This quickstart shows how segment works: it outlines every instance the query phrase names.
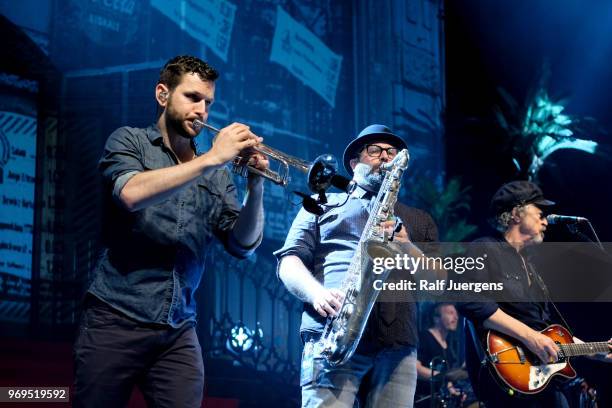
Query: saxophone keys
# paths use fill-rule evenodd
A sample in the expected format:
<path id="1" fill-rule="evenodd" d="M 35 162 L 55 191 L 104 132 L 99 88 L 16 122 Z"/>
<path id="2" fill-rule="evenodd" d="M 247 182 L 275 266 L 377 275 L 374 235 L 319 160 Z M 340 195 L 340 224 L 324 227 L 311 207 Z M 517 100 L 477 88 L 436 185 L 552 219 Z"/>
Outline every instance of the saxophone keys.
<path id="1" fill-rule="evenodd" d="M 348 304 L 344 307 L 343 311 L 343 315 L 348 318 L 349 317 L 353 314 L 354 310 L 354 305 L 352 304 Z"/>

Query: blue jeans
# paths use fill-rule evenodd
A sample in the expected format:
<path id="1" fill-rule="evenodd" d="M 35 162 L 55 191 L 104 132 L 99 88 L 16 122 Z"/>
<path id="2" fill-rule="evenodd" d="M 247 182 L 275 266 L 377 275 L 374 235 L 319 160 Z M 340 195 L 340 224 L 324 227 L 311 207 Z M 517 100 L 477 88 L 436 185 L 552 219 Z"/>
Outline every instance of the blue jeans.
<path id="1" fill-rule="evenodd" d="M 392 408 L 413 407 L 414 396 L 416 385 L 416 348 L 409 346 L 382 350 L 366 354 L 355 353 L 347 363 L 338 367 L 331 367 L 317 349 L 316 337 L 305 342 L 302 359 L 300 384 L 302 388 L 302 408 L 325 407 L 341 407 Z M 357 403 L 357 394 L 363 398 Z M 367 374 L 368 378 L 364 381 Z"/>

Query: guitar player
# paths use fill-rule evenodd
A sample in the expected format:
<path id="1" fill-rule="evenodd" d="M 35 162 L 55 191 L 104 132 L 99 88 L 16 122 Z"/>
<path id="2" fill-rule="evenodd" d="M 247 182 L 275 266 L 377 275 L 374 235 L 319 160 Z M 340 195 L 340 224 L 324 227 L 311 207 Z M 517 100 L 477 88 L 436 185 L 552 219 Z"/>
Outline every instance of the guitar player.
<path id="1" fill-rule="evenodd" d="M 516 339 L 545 363 L 556 361 L 559 348 L 553 340 L 538 331 L 551 324 L 551 315 L 548 302 L 543 302 L 545 289 L 533 266 L 526 255 L 528 248 L 543 242 L 544 234 L 548 224 L 543 210 L 555 203 L 546 199 L 538 186 L 528 181 L 513 181 L 502 186 L 494 195 L 491 202 L 491 209 L 498 232 L 497 236 L 478 238 L 478 252 L 486 252 L 485 269 L 464 274 L 463 280 L 479 282 L 504 282 L 504 303 L 485 298 L 458 304 L 458 310 L 474 324 L 477 338 L 481 339 L 486 330 L 494 330 Z M 475 391 L 488 407 L 519 407 L 523 408 L 546 407 L 568 407 L 568 403 L 554 379 L 542 392 L 519 399 L 513 390 L 503 389 L 481 363 L 483 352 L 469 334 L 466 343 L 467 366 Z M 596 357 L 612 362 L 612 352 Z"/>

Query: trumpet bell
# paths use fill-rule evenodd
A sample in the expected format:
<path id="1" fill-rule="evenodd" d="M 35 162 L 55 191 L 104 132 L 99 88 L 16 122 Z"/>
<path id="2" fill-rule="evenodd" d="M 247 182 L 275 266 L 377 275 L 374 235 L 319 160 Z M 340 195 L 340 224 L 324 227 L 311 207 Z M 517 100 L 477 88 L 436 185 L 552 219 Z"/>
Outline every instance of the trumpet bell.
<path id="1" fill-rule="evenodd" d="M 330 154 L 325 154 L 318 157 L 309 168 L 307 176 L 307 183 L 309 188 L 313 193 L 317 193 L 321 191 L 326 191 L 331 186 L 332 179 L 337 173 L 338 163 L 335 157 Z"/>
<path id="2" fill-rule="evenodd" d="M 338 187 L 338 183 L 343 184 L 344 178 L 337 175 L 338 163 L 335 157 L 330 154 L 325 154 L 318 157 L 315 161 L 311 163 L 262 144 L 253 147 L 254 150 L 268 157 L 269 159 L 277 161 L 279 165 L 277 172 L 269 169 L 261 170 L 244 163 L 243 157 L 237 156 L 233 162 L 233 168 L 234 172 L 246 177 L 250 172 L 266 178 L 278 185 L 285 187 L 289 184 L 290 179 L 289 168 L 292 167 L 297 169 L 302 172 L 307 174 L 307 181 L 309 189 L 316 194 L 326 190 L 332 185 Z M 193 122 L 192 126 L 194 130 L 199 131 L 206 128 L 218 134 L 220 130 L 196 118 Z"/>

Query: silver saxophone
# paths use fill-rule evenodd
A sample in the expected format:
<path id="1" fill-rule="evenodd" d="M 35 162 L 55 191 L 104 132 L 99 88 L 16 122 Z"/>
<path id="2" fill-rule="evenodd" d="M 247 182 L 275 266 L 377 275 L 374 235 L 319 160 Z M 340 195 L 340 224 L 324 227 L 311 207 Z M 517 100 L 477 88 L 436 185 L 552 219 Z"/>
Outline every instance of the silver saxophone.
<path id="1" fill-rule="evenodd" d="M 375 280 L 386 280 L 391 270 L 386 270 L 380 274 L 376 275 L 371 271 L 372 259 L 376 257 L 392 257 L 402 251 L 396 243 L 390 241 L 381 224 L 393 216 L 394 207 L 400 187 L 402 175 L 408 166 L 409 160 L 408 150 L 404 149 L 390 162 L 380 167 L 385 174 L 381 187 L 370 211 L 370 215 L 360 238 L 356 251 L 340 289 L 345 295 L 343 303 L 338 313 L 334 316 L 328 318 L 322 335 L 317 346 L 330 365 L 335 366 L 343 364 L 353 355 L 362 336 L 369 316 L 379 293 L 372 285 Z"/>

